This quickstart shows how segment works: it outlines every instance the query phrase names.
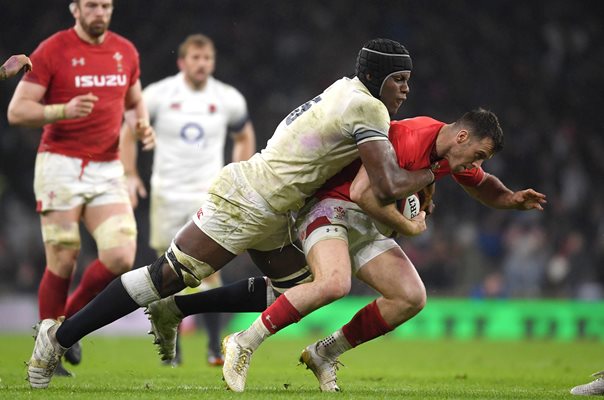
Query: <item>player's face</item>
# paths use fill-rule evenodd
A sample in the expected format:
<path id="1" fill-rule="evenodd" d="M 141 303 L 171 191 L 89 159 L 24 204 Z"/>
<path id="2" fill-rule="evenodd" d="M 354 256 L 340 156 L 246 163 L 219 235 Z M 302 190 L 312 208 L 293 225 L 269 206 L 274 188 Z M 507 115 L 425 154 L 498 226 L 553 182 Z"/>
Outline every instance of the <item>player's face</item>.
<path id="1" fill-rule="evenodd" d="M 192 45 L 187 48 L 186 55 L 178 60 L 179 69 L 185 74 L 187 81 L 195 87 L 201 87 L 206 83 L 209 76 L 213 74 L 215 66 L 215 52 L 212 46 L 208 45 L 201 47 Z"/>
<path id="2" fill-rule="evenodd" d="M 80 0 L 77 4 L 74 14 L 77 21 L 88 35 L 92 38 L 97 38 L 103 35 L 107 30 L 109 26 L 113 9 L 113 5 L 112 0 Z"/>
<path id="3" fill-rule="evenodd" d="M 451 149 L 446 157 L 453 173 L 461 172 L 464 170 L 476 168 L 480 167 L 485 160 L 492 157 L 494 145 L 492 139 L 488 138 L 484 138 L 481 140 L 474 138 L 465 130 L 461 130 L 457 135 L 455 144 Z"/>
<path id="4" fill-rule="evenodd" d="M 411 73 L 409 72 L 399 72 L 388 77 L 385 81 L 382 88 L 380 99 L 386 106 L 390 115 L 394 115 L 398 110 L 404 101 L 405 101 L 410 90 L 409 82 Z"/>

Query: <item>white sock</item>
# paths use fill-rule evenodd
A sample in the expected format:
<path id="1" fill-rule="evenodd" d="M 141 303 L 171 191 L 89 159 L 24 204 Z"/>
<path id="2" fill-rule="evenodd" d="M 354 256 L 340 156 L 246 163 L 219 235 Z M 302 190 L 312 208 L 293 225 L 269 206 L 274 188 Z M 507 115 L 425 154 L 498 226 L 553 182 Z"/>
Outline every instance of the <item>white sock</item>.
<path id="1" fill-rule="evenodd" d="M 319 341 L 317 346 L 317 350 L 319 354 L 332 359 L 335 359 L 348 350 L 352 348 L 352 347 L 344 335 L 341 329 L 336 331 L 332 334 L 325 338 Z"/>
<path id="2" fill-rule="evenodd" d="M 236 338 L 238 343 L 243 347 L 255 351 L 265 339 L 271 335 L 271 334 L 265 326 L 262 320 L 262 316 L 259 316 L 252 324 L 249 328 L 239 333 Z"/>

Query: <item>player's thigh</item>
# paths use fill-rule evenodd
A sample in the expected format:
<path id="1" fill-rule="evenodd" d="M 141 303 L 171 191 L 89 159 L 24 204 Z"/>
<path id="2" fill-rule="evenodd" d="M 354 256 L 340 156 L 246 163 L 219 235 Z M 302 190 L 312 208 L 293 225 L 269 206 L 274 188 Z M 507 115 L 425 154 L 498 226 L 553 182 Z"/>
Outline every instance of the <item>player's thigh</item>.
<path id="1" fill-rule="evenodd" d="M 81 205 L 85 203 L 85 194 L 87 191 L 87 186 L 80 178 L 82 167 L 82 160 L 53 153 L 43 152 L 37 154 L 35 163 L 34 186 L 34 191 L 36 199 L 36 205 L 37 211 L 44 214 L 51 211 L 59 211 L 69 213 L 73 210 L 78 210 Z"/>
<path id="2" fill-rule="evenodd" d="M 420 298 L 425 296 L 425 290 L 424 285 L 420 277 L 412 263 L 400 247 L 396 246 L 374 257 L 362 265 L 356 274 L 357 278 L 366 283 L 387 298 L 406 297 Z"/>
<path id="3" fill-rule="evenodd" d="M 314 281 L 330 281 L 334 280 L 343 281 L 349 281 L 351 277 L 351 265 L 348 248 L 348 242 L 339 238 L 330 237 L 315 242 L 309 250 L 306 257 L 310 268 L 314 276 Z"/>
<path id="4" fill-rule="evenodd" d="M 289 245 L 284 247 L 268 251 L 261 251 L 252 249 L 248 250 L 251 258 L 254 263 L 262 273 L 272 279 L 277 279 L 286 277 L 296 273 L 302 270 L 307 270 L 307 265 L 305 256 L 300 250 L 293 245 Z"/>

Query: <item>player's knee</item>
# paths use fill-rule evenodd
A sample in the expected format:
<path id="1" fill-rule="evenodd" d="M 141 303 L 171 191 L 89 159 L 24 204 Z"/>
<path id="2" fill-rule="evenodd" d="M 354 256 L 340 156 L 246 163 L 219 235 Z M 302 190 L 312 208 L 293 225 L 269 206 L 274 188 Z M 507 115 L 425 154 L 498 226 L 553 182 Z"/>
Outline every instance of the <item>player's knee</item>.
<path id="1" fill-rule="evenodd" d="M 171 269 L 187 287 L 196 287 L 200 285 L 202 280 L 207 277 L 216 272 L 210 265 L 187 254 L 180 250 L 176 244 L 173 241 L 171 245 L 164 255 Z"/>
<path id="2" fill-rule="evenodd" d="M 409 318 L 418 314 L 426 305 L 427 297 L 425 289 L 423 285 L 420 285 L 406 290 L 402 292 L 401 296 L 398 296 L 396 300 L 399 308 L 402 314 Z"/>
<path id="3" fill-rule="evenodd" d="M 326 302 L 331 302 L 339 299 L 346 296 L 350 292 L 351 286 L 351 281 L 350 276 L 343 276 L 335 275 L 337 276 L 332 276 L 328 279 L 324 280 L 321 285 L 320 290 L 322 296 Z"/>
<path id="4" fill-rule="evenodd" d="M 313 281 L 313 275 L 308 266 L 304 266 L 304 267 L 297 271 L 287 276 L 280 278 L 270 278 L 270 285 L 276 297 L 282 294 L 287 290 L 293 287 L 301 284 L 308 283 Z"/>
<path id="5" fill-rule="evenodd" d="M 127 247 L 132 248 L 136 242 L 137 229 L 136 222 L 132 213 L 125 213 L 111 216 L 97 226 L 92 233 L 97 245 L 99 251 L 109 250 L 121 247 Z"/>
<path id="6" fill-rule="evenodd" d="M 121 249 L 121 251 L 114 251 L 108 252 L 106 251 L 99 257 L 102 263 L 107 266 L 110 271 L 117 275 L 120 275 L 127 272 L 131 270 L 134 262 L 135 254 L 134 250 L 126 249 Z"/>
<path id="7" fill-rule="evenodd" d="M 51 223 L 43 224 L 41 227 L 43 242 L 53 247 L 57 248 L 57 251 L 68 250 L 63 253 L 70 253 L 69 250 L 75 253 L 77 258 L 77 251 L 79 251 L 81 245 L 78 222 L 70 222 L 65 224 Z"/>

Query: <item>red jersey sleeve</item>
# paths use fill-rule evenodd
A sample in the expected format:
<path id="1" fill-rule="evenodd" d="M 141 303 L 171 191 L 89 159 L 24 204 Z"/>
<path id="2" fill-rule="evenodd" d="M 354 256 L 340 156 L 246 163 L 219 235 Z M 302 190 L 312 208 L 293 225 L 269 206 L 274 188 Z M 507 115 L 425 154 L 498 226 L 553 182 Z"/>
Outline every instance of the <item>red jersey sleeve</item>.
<path id="1" fill-rule="evenodd" d="M 459 173 L 453 174 L 453 179 L 461 185 L 474 187 L 479 185 L 483 180 L 485 176 L 484 170 L 480 166 L 479 168 L 475 168 L 463 171 Z"/>
<path id="2" fill-rule="evenodd" d="M 30 56 L 30 59 L 34 68 L 29 72 L 24 75 L 23 80 L 28 82 L 35 83 L 48 88 L 53 75 L 52 58 L 48 56 L 48 39 L 39 45 Z"/>

